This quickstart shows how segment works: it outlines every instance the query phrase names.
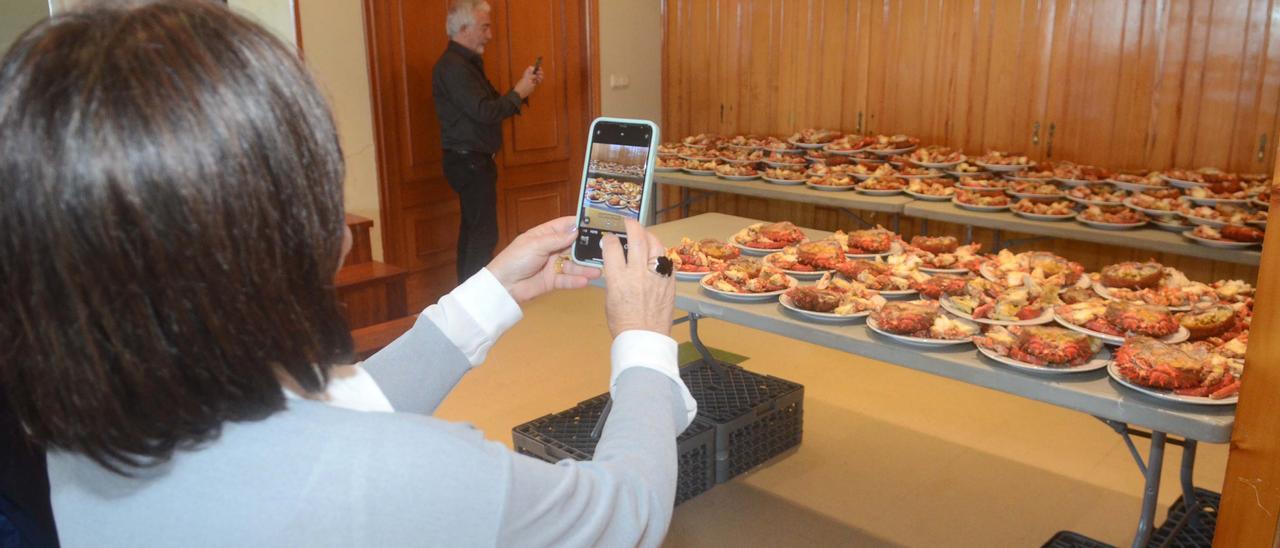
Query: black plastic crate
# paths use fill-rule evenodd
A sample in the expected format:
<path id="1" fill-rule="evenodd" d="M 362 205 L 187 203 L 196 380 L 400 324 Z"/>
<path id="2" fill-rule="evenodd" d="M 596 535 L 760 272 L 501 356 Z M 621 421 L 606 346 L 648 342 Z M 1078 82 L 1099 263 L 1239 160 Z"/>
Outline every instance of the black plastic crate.
<path id="1" fill-rule="evenodd" d="M 608 393 L 581 402 L 568 410 L 539 418 L 513 428 L 513 440 L 516 451 L 552 463 L 565 459 L 591 460 L 599 440 L 591 435 L 610 398 Z M 715 430 L 712 424 L 701 419 L 697 419 L 677 438 L 678 470 L 676 506 L 715 486 Z"/>
<path id="2" fill-rule="evenodd" d="M 804 386 L 772 376 L 756 374 L 735 365 L 724 364 L 714 367 L 703 361 L 696 361 L 681 368 L 681 376 L 698 404 L 698 417 L 715 424 L 716 482 L 723 483 L 800 444 L 802 440 Z"/>
<path id="3" fill-rule="evenodd" d="M 1042 546 L 1042 548 L 1117 548 L 1110 544 L 1104 543 L 1071 531 L 1060 531 Z"/>
<path id="4" fill-rule="evenodd" d="M 1219 493 L 1195 487 L 1196 500 L 1199 511 L 1188 520 L 1184 497 L 1180 497 L 1170 506 L 1166 521 L 1155 530 L 1146 546 L 1155 547 L 1188 548 L 1211 548 L 1216 526 L 1216 519 L 1221 498 Z M 1042 546 L 1045 548 L 1114 548 L 1113 546 L 1071 531 L 1060 531 Z"/>

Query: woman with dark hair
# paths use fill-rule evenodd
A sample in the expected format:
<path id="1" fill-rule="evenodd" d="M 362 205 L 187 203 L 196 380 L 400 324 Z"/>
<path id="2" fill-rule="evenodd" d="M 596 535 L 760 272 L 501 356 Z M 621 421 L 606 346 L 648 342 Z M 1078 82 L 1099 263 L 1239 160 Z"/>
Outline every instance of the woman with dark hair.
<path id="1" fill-rule="evenodd" d="M 592 462 L 547 464 L 515 454 L 468 427 L 425 417 L 520 315 L 519 303 L 558 288 L 583 287 L 600 272 L 557 260 L 575 237 L 572 217 L 554 220 L 518 237 L 489 266 L 423 312 L 412 330 L 358 367 L 339 367 L 353 348 L 331 281 L 349 246 L 342 210 L 343 159 L 328 108 L 296 56 L 263 29 L 214 3 L 190 0 L 70 12 L 39 24 L 20 38 L 0 63 L 0 354 L 0 383 L 30 440 L 47 447 L 52 506 L 60 540 L 64 545 L 657 545 L 669 523 L 675 488 L 675 437 L 692 419 L 696 407 L 678 375 L 670 329 L 675 281 L 649 270 L 648 259 L 663 254 L 660 243 L 635 223 L 628 224 L 630 262 L 616 238 L 605 240 L 606 313 L 613 336 L 611 389 L 615 405 Z"/>

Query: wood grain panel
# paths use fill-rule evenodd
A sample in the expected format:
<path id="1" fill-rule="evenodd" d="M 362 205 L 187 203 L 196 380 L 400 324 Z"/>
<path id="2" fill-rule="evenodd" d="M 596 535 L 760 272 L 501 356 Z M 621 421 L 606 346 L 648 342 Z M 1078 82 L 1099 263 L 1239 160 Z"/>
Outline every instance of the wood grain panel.
<path id="1" fill-rule="evenodd" d="M 410 310 L 422 309 L 456 284 L 454 267 L 458 226 L 458 200 L 443 176 L 438 123 L 431 94 L 431 71 L 448 41 L 443 32 L 447 3 L 397 0 L 363 0 L 376 138 L 385 258 L 390 263 L 408 269 L 407 287 Z M 541 55 L 546 78 L 518 117 L 503 123 L 504 147 L 497 157 L 498 185 L 499 248 L 523 229 L 570 210 L 573 199 L 565 188 L 579 177 L 591 99 L 587 89 L 589 63 L 583 2 L 560 0 L 492 1 L 493 38 L 483 55 L 488 79 L 503 92 Z M 520 197 L 525 187 L 544 188 L 551 182 L 559 186 L 557 207 L 513 207 L 508 192 Z"/>
<path id="2" fill-rule="evenodd" d="M 672 138 L 695 133 L 750 133 L 786 135 L 802 127 L 834 127 L 849 131 L 905 133 L 979 153 L 991 148 L 1132 170 L 1211 166 L 1244 172 L 1266 172 L 1273 163 L 1271 148 L 1257 146 L 1264 136 L 1274 144 L 1280 91 L 1280 27 L 1273 0 L 1142 1 L 1085 2 L 1072 0 L 667 0 L 665 67 L 665 133 Z"/>
<path id="3" fill-rule="evenodd" d="M 1280 236 L 1272 232 L 1266 237 L 1262 253 L 1257 298 L 1236 416 L 1214 543 L 1214 547 L 1261 546 L 1275 546 L 1280 538 L 1280 445 L 1280 414 L 1275 413 L 1280 401 L 1280 339 L 1275 336 L 1280 330 Z M 1280 199 L 1272 195 L 1272 208 L 1280 207 Z"/>

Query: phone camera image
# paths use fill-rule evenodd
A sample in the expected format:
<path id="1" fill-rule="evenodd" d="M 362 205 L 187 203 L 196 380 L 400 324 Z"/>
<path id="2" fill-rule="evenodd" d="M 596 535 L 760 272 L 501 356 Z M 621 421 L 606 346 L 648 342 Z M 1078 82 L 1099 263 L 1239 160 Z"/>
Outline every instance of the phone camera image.
<path id="1" fill-rule="evenodd" d="M 625 234 L 625 218 L 640 220 L 644 188 L 649 160 L 651 131 L 642 131 L 642 126 L 603 122 L 597 125 L 590 147 L 579 222 L 578 259 L 583 260 L 599 259 L 599 241 L 605 231 L 621 235 Z"/>

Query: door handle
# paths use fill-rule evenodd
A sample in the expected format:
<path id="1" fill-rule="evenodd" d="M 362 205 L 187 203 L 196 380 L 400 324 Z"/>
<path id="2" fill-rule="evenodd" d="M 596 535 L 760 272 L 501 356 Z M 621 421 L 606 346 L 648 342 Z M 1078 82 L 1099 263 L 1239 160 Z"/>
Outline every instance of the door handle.
<path id="1" fill-rule="evenodd" d="M 1041 125 L 1039 121 L 1033 122 L 1033 130 L 1031 140 L 1033 146 L 1038 146 L 1040 141 L 1040 129 Z"/>

